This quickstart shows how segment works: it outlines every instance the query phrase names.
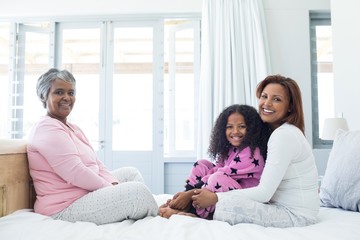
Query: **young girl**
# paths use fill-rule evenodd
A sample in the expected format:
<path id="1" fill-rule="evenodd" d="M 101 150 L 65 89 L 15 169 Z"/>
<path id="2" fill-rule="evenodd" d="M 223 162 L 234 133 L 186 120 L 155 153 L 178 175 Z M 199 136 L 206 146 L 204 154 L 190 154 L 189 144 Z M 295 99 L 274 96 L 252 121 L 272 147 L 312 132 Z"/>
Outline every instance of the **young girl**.
<path id="1" fill-rule="evenodd" d="M 205 188 L 213 192 L 224 192 L 236 189 L 247 188 L 257 186 L 264 167 L 267 148 L 267 143 L 270 133 L 270 129 L 261 120 L 255 108 L 247 105 L 240 105 L 236 104 L 228 107 L 219 115 L 212 132 L 209 149 L 209 153 L 212 158 L 216 160 L 216 165 L 207 160 L 200 160 L 195 163 L 185 186 L 186 192 L 182 192 L 175 194 L 174 198 L 170 200 L 165 204 L 160 207 L 160 215 L 167 218 L 174 214 L 180 214 L 194 216 L 198 216 L 202 218 L 210 218 L 215 209 L 214 205 L 204 208 L 198 205 L 191 205 L 191 196 L 196 193 L 196 189 Z"/>

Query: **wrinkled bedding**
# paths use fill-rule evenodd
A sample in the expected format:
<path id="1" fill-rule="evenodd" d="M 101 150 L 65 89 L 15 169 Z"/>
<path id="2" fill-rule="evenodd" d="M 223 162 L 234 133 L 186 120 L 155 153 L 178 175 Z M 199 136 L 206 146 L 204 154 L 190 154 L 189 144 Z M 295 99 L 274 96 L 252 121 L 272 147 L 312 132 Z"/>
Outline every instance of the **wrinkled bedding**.
<path id="1" fill-rule="evenodd" d="M 18 240 L 22 239 L 31 240 L 83 239 L 90 240 L 139 239 L 154 239 L 158 240 L 179 239 L 195 239 L 199 240 L 204 239 L 229 239 L 262 240 L 272 239 L 277 240 L 283 239 L 292 240 L 320 239 L 333 240 L 353 240 L 360 239 L 360 213 L 348 211 L 336 208 L 327 208 L 321 207 L 319 215 L 319 223 L 311 226 L 299 228 L 265 228 L 257 225 L 249 224 L 240 224 L 232 226 L 227 223 L 218 221 L 212 221 L 179 215 L 173 215 L 170 219 L 166 219 L 159 216 L 155 217 L 147 217 L 138 221 L 126 220 L 122 222 L 98 226 L 92 223 L 84 222 L 71 223 L 58 220 L 54 220 L 49 217 L 37 214 L 30 209 L 25 209 L 17 211 L 7 216 L 0 218 L 0 240 Z M 159 205 L 162 204 L 170 195 L 155 195 Z"/>

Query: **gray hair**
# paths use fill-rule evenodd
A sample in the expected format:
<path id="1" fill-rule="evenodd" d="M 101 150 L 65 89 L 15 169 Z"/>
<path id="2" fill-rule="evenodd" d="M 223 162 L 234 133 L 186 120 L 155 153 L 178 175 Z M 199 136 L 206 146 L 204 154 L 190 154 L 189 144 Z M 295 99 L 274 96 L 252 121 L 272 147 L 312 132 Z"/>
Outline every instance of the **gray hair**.
<path id="1" fill-rule="evenodd" d="M 76 82 L 75 78 L 74 77 L 69 71 L 65 70 L 59 70 L 55 68 L 52 68 L 38 78 L 36 89 L 37 89 L 37 94 L 43 104 L 44 108 L 46 108 L 46 101 L 48 97 L 49 92 L 53 82 L 57 79 L 62 80 L 66 82 L 71 83 L 75 86 Z"/>

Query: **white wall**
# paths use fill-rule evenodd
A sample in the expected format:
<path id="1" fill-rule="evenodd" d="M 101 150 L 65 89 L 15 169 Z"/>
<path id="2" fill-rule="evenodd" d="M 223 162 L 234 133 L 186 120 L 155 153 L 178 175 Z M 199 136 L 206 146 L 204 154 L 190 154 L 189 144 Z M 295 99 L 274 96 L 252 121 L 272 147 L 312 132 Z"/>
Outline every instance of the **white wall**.
<path id="1" fill-rule="evenodd" d="M 342 112 L 344 117 L 347 119 L 350 130 L 360 130 L 360 62 L 359 58 L 360 54 L 360 29 L 359 25 L 360 21 L 360 1 L 356 0 L 331 0 L 332 21 L 333 33 L 334 78 L 335 100 L 335 113 L 338 114 Z"/>
<path id="2" fill-rule="evenodd" d="M 330 10 L 330 0 L 263 0 L 267 25 L 270 48 L 270 52 L 272 68 L 272 74 L 278 73 L 290 77 L 297 81 L 302 91 L 303 103 L 305 118 L 305 134 L 312 145 L 312 121 L 311 88 L 311 74 L 309 26 L 309 10 Z M 314 154 L 317 162 L 319 173 L 324 174 L 328 157 L 330 150 L 326 149 L 314 149 Z"/>
<path id="3" fill-rule="evenodd" d="M 312 135 L 311 86 L 310 49 L 309 26 L 309 10 L 330 10 L 330 0 L 304 0 L 300 1 L 294 0 L 263 0 L 264 4 L 266 18 L 267 22 L 268 34 L 270 45 L 270 52 L 272 68 L 272 73 L 276 74 L 278 73 L 292 78 L 297 81 L 302 91 L 305 119 L 305 123 L 306 135 L 311 143 L 312 141 L 311 137 Z"/>

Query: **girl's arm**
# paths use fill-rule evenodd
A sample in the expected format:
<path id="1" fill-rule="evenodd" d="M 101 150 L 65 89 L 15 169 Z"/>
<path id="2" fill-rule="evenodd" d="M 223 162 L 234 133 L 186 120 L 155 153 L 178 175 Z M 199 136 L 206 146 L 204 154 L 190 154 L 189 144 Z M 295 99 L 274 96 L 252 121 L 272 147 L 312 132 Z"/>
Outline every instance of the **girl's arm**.
<path id="1" fill-rule="evenodd" d="M 248 174 L 256 172 L 262 172 L 264 165 L 264 161 L 262 157 L 258 154 L 254 154 L 254 157 L 251 157 L 251 152 L 250 147 L 246 147 L 236 156 L 230 155 L 229 159 L 227 160 L 229 164 L 225 164 L 225 166 L 217 168 L 216 172 L 221 172 L 225 173 L 229 176 L 237 176 L 239 177 L 235 179 L 242 178 L 248 178 Z M 258 150 L 260 149 L 256 149 L 255 153 L 260 151 Z"/>

